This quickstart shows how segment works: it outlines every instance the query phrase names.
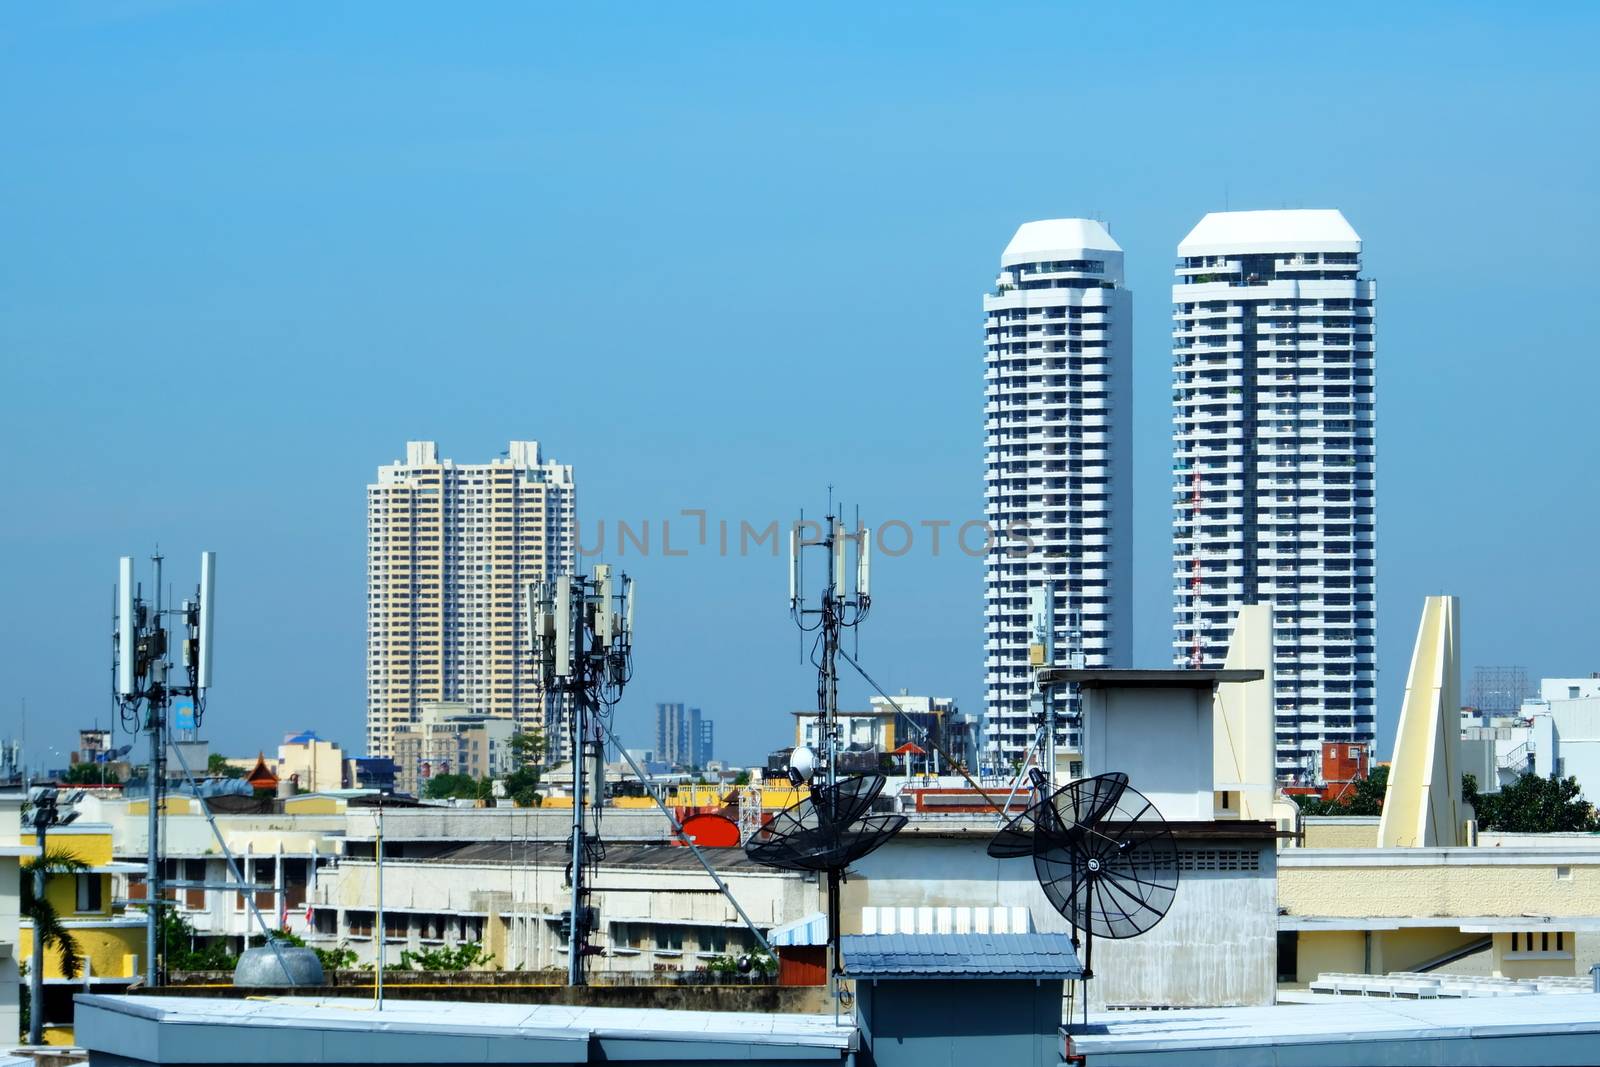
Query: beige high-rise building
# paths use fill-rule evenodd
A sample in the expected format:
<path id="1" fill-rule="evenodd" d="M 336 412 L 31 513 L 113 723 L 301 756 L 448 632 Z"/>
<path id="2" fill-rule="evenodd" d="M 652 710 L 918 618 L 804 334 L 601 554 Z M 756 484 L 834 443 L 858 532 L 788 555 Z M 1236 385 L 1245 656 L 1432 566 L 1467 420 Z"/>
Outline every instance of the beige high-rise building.
<path id="1" fill-rule="evenodd" d="M 376 482 L 368 486 L 368 750 L 371 755 L 395 756 L 394 733 L 419 721 L 423 703 L 456 701 L 470 713 L 510 719 L 518 730 L 547 725 L 526 631 L 525 584 L 574 570 L 576 546 L 575 494 L 572 467 L 541 460 L 538 442 L 512 441 L 505 456 L 484 464 L 461 464 L 439 457 L 435 442 L 407 442 L 406 459 L 379 468 Z"/>

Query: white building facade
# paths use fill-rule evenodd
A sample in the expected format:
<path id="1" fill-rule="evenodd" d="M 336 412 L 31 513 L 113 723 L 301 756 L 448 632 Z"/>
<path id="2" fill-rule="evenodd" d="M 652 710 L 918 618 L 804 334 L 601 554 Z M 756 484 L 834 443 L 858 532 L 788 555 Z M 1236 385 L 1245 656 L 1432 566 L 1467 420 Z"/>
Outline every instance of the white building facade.
<path id="1" fill-rule="evenodd" d="M 547 728 L 547 742 L 559 746 L 561 725 L 547 722 L 525 622 L 526 584 L 574 570 L 576 546 L 575 491 L 571 467 L 542 459 L 537 441 L 512 441 L 503 457 L 484 464 L 461 464 L 439 457 L 435 442 L 408 442 L 406 459 L 379 468 L 376 482 L 368 486 L 368 752 L 392 757 L 395 732 L 417 722 L 424 702 L 458 701 L 471 713 L 511 719 L 518 729 Z"/>
<path id="2" fill-rule="evenodd" d="M 1132 297 L 1124 282 L 1123 252 L 1102 223 L 1085 219 L 1058 219 L 1024 223 L 1003 252 L 995 293 L 985 294 L 985 518 L 992 533 L 985 568 L 985 765 L 1005 769 L 1023 760 L 1037 735 L 1033 673 L 1029 661 L 1029 592 L 1054 582 L 1057 662 L 1073 659 L 1089 667 L 1126 666 L 1131 656 L 1131 538 Z M 1057 743 L 1077 747 L 1075 697 L 1069 697 Z"/>
<path id="3" fill-rule="evenodd" d="M 1362 240 L 1340 213 L 1329 209 L 1209 213 L 1180 244 L 1173 293 L 1175 663 L 1200 668 L 1221 667 L 1235 610 L 1258 602 L 1274 609 L 1275 766 L 1279 779 L 1307 781 L 1314 775 L 1322 741 L 1369 743 L 1375 739 L 1376 683 L 1375 585 L 1374 282 L 1360 277 Z"/>

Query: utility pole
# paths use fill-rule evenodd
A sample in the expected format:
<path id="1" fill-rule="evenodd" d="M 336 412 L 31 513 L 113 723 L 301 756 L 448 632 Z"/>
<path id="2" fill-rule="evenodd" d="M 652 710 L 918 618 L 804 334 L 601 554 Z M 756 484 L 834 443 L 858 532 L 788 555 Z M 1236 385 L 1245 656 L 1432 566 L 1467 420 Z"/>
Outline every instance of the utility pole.
<path id="1" fill-rule="evenodd" d="M 147 669 L 151 685 L 146 694 L 147 719 L 145 725 L 149 740 L 148 783 L 147 875 L 146 884 L 147 917 L 146 940 L 146 987 L 154 990 L 159 984 L 159 942 L 163 871 L 161 865 L 160 836 L 160 814 L 165 783 L 166 673 L 166 630 L 160 626 L 162 573 L 163 558 L 158 551 L 152 558 L 155 574 L 154 629 L 149 637 L 152 647 Z"/>
<path id="2" fill-rule="evenodd" d="M 152 601 L 147 603 L 134 579 L 133 557 L 123 556 L 120 561 L 114 627 L 113 663 L 114 689 L 120 716 L 131 733 L 142 729 L 149 737 L 146 896 L 146 986 L 153 989 L 160 983 L 160 912 L 162 907 L 161 820 L 166 774 L 166 756 L 169 734 L 168 711 L 173 696 L 193 697 L 196 727 L 203 714 L 206 693 L 211 684 L 215 552 L 202 552 L 199 584 L 194 598 L 175 610 L 162 607 L 162 557 L 158 550 L 152 557 L 156 590 Z M 183 629 L 182 661 L 187 670 L 188 684 L 172 684 L 165 617 L 172 616 Z"/>
<path id="3" fill-rule="evenodd" d="M 381 1011 L 383 1004 L 383 986 L 386 957 L 386 922 L 384 912 L 383 881 L 383 806 L 380 794 L 377 805 L 375 844 L 376 905 L 374 929 L 374 943 L 376 947 L 375 964 L 375 1007 Z"/>
<path id="4" fill-rule="evenodd" d="M 800 748 L 791 757 L 790 779 L 796 784 L 812 783 L 812 803 L 819 821 L 832 823 L 837 813 L 832 807 L 839 781 L 840 726 L 838 719 L 838 660 L 844 631 L 859 626 L 870 612 L 870 559 L 871 531 L 857 523 L 857 530 L 849 531 L 834 510 L 830 489 L 829 514 L 824 518 L 825 530 L 815 542 L 803 538 L 800 531 L 806 524 L 803 516 L 790 533 L 790 615 L 803 632 L 819 631 L 817 740 L 821 750 L 819 755 Z M 830 866 L 826 871 L 826 911 L 828 918 L 828 966 L 836 1012 L 844 985 L 839 946 L 842 869 Z M 826 580 L 818 608 L 807 607 L 804 592 L 804 549 L 820 546 L 826 559 Z M 819 790 L 813 780 L 818 769 L 824 786 Z M 854 549 L 854 567 L 849 566 L 852 545 Z"/>
<path id="5" fill-rule="evenodd" d="M 569 848 L 570 910 L 568 914 L 568 983 L 573 986 L 585 985 L 584 958 L 590 951 L 586 938 L 591 929 L 585 868 L 598 843 L 599 818 L 604 801 L 603 763 L 605 723 L 632 674 L 633 584 L 626 574 L 614 573 L 610 565 L 597 565 L 593 577 L 565 575 L 526 587 L 527 614 L 535 662 L 547 698 L 565 698 L 570 712 L 569 747 L 572 775 L 572 821 Z M 585 821 L 587 811 L 597 829 L 591 835 Z M 585 784 L 591 762 L 593 780 Z M 592 790 L 591 803 L 586 803 L 586 790 Z"/>

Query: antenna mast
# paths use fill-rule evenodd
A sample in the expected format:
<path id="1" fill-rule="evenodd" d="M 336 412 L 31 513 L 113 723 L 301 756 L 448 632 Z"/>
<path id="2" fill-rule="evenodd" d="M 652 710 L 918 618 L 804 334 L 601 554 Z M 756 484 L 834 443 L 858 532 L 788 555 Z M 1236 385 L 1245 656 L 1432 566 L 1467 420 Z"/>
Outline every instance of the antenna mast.
<path id="1" fill-rule="evenodd" d="M 143 600 L 142 587 L 134 581 L 134 557 L 121 556 L 114 624 L 113 662 L 114 696 L 123 726 L 131 733 L 143 731 L 149 737 L 146 899 L 146 986 L 153 989 L 159 984 L 160 912 L 162 905 L 161 814 L 165 789 L 167 743 L 170 730 L 168 710 L 175 696 L 192 698 L 195 727 L 203 717 L 206 693 L 211 684 L 212 634 L 215 552 L 201 553 L 200 580 L 194 599 L 184 601 L 180 608 L 164 608 L 161 600 L 163 558 L 158 549 L 152 557 L 155 591 L 153 604 Z M 187 684 L 173 684 L 168 651 L 167 616 L 182 627 L 181 659 L 188 678 Z"/>
<path id="2" fill-rule="evenodd" d="M 835 508 L 830 486 L 829 507 L 819 539 L 811 541 L 802 536 L 803 519 L 790 530 L 790 614 L 802 632 L 818 632 L 811 660 L 818 671 L 818 707 L 815 731 L 820 753 L 797 752 L 792 759 L 791 776 L 810 781 L 816 770 L 822 771 L 822 790 L 813 785 L 813 795 L 836 796 L 841 740 L 838 719 L 838 660 L 843 632 L 858 627 L 870 613 L 870 560 L 871 531 L 858 523 L 855 531 L 846 530 L 840 515 L 844 508 Z M 830 982 L 837 1002 L 841 989 L 842 971 L 838 952 L 841 870 L 831 867 L 827 871 L 827 900 Z M 803 579 L 802 557 L 806 548 L 820 548 L 826 556 L 826 580 L 818 607 L 807 607 Z"/>
<path id="3" fill-rule="evenodd" d="M 604 798 L 603 760 L 607 721 L 632 675 L 633 582 L 625 573 L 615 573 L 610 565 L 596 565 L 593 576 L 563 575 L 546 582 L 528 584 L 526 591 L 528 619 L 535 666 L 546 694 L 566 703 L 573 782 L 569 878 L 571 893 L 570 910 L 562 916 L 562 927 L 568 935 L 568 985 L 585 985 L 584 958 L 599 950 L 587 944 L 588 935 L 596 924 L 588 903 L 586 868 L 603 857 L 598 827 Z M 593 761 L 592 804 L 585 808 L 586 763 Z"/>

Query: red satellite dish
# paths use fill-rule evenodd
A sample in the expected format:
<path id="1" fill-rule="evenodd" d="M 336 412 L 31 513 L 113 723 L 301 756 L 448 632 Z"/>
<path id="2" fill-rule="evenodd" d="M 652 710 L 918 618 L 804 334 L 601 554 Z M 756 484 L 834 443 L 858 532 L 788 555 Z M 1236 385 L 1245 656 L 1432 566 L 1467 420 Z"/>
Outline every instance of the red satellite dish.
<path id="1" fill-rule="evenodd" d="M 696 846 L 714 848 L 735 848 L 741 845 L 738 825 L 731 819 L 718 813 L 699 813 L 691 816 L 683 821 L 682 825 L 686 835 L 691 838 Z"/>

